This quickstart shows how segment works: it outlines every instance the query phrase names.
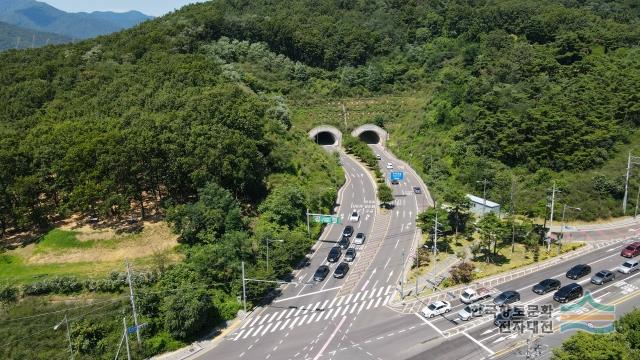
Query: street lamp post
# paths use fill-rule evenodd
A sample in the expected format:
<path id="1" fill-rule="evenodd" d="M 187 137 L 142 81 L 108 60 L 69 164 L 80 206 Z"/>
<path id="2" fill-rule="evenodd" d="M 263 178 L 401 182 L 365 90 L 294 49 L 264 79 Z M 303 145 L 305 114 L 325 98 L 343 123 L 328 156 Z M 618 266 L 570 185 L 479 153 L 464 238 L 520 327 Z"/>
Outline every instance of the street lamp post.
<path id="1" fill-rule="evenodd" d="M 266 257 L 266 261 L 267 271 L 269 271 L 269 243 L 272 242 L 284 242 L 283 240 L 273 239 L 274 240 L 267 238 L 266 241 L 267 250 Z"/>
<path id="2" fill-rule="evenodd" d="M 58 330 L 61 325 L 65 323 L 66 328 L 66 332 L 67 338 L 69 345 L 70 359 L 73 360 L 74 358 L 73 350 L 72 345 L 68 320 L 68 317 L 65 313 L 64 319 L 59 323 L 53 327 L 54 331 Z"/>
<path id="3" fill-rule="evenodd" d="M 560 254 L 561 250 L 561 243 L 563 239 L 564 232 L 565 226 L 566 228 L 565 217 L 565 213 L 567 208 L 578 211 L 581 211 L 581 208 L 577 207 L 568 206 L 567 204 L 563 204 L 562 220 L 561 222 L 562 224 L 561 229 L 560 236 L 558 240 L 558 255 Z"/>

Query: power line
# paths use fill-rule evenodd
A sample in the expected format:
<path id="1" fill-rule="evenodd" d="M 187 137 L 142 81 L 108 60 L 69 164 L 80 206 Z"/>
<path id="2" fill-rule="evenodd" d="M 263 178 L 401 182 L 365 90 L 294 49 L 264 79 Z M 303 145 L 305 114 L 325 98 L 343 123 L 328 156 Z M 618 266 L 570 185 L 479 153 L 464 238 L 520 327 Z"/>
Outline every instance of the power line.
<path id="1" fill-rule="evenodd" d="M 53 311 L 38 314 L 34 315 L 16 318 L 8 319 L 1 319 L 0 322 L 8 322 L 26 320 L 40 317 L 52 314 L 61 313 L 71 311 L 75 309 L 83 308 L 105 303 L 108 302 L 116 302 L 122 299 L 110 299 L 108 300 L 102 301 L 89 304 L 81 305 L 69 308 Z M 119 298 L 125 298 L 128 296 L 119 296 Z"/>

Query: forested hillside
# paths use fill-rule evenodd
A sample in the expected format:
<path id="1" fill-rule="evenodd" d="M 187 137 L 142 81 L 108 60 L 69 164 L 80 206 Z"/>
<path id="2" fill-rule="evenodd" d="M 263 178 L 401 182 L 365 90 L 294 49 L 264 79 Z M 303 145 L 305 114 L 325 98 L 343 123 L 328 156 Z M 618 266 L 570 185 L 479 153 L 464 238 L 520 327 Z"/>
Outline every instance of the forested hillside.
<path id="1" fill-rule="evenodd" d="M 619 214 L 625 150 L 640 150 L 637 128 L 640 124 L 640 9 L 636 1 L 465 1 L 337 0 L 216 1 L 193 5 L 119 33 L 74 44 L 0 53 L 0 235 L 9 238 L 20 232 L 35 234 L 72 215 L 103 220 L 136 217 L 166 219 L 180 238 L 183 263 L 157 268 L 155 280 L 139 284 L 140 310 L 146 327 L 144 355 L 168 350 L 209 331 L 213 325 L 234 316 L 238 308 L 240 261 L 246 261 L 248 277 L 285 278 L 311 245 L 305 226 L 305 210 L 330 211 L 342 177 L 336 160 L 305 139 L 307 130 L 321 118 L 348 131 L 339 117 L 326 116 L 340 100 L 365 98 L 376 104 L 376 122 L 391 130 L 390 146 L 422 172 L 438 198 L 453 188 L 479 192 L 478 180 L 489 179 L 489 197 L 507 205 L 513 182 L 518 194 L 517 211 L 531 215 L 543 214 L 546 190 L 554 179 L 563 190 L 563 201 L 584 208 L 579 215 L 587 219 Z M 84 346 L 83 358 L 108 358 L 102 338 L 117 338 L 117 327 L 95 330 L 80 328 L 74 335 Z M 32 349 L 27 346 L 4 347 L 4 358 L 25 358 Z M 3 303 L 28 295 L 23 288 L 9 284 Z M 251 286 L 249 300 L 258 303 L 271 288 Z M 265 266 L 265 244 L 268 239 L 286 240 L 272 245 L 271 268 Z M 50 340 L 38 357 L 56 357 L 60 350 Z M 14 342 L 21 335 L 5 329 L 3 336 Z M 375 121 L 370 110 L 357 121 Z"/>
<path id="2" fill-rule="evenodd" d="M 22 49 L 37 47 L 39 47 L 50 44 L 59 44 L 69 42 L 72 40 L 71 39 L 57 34 L 41 32 L 27 29 L 0 22 L 0 51 L 13 48 Z"/>

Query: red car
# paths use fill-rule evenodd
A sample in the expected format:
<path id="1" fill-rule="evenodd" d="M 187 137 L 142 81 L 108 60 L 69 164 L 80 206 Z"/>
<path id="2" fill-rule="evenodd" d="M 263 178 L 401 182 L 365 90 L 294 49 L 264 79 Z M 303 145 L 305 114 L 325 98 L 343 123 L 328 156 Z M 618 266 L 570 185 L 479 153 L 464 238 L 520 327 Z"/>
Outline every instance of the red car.
<path id="1" fill-rule="evenodd" d="M 640 242 L 635 242 L 626 246 L 621 252 L 621 256 L 625 257 L 630 258 L 634 257 L 640 254 Z"/>

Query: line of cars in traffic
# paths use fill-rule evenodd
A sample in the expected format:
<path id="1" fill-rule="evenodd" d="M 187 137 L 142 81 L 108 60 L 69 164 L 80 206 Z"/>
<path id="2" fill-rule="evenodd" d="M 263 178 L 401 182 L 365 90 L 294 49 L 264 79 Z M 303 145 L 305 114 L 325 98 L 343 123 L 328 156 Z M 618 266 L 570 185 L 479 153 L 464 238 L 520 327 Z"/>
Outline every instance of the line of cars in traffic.
<path id="1" fill-rule="evenodd" d="M 494 325 L 503 326 L 510 321 L 521 320 L 526 316 L 523 312 L 508 306 L 521 300 L 521 296 L 516 290 L 508 290 L 501 293 L 493 299 L 493 304 L 484 304 L 479 302 L 491 297 L 491 290 L 486 288 L 473 289 L 469 287 L 461 293 L 459 299 L 466 306 L 457 313 L 460 320 L 466 321 L 486 314 L 488 307 L 498 307 L 504 310 L 495 315 Z M 553 299 L 560 303 L 565 303 L 581 297 L 584 291 L 581 285 L 575 282 L 562 286 L 561 281 L 557 279 L 549 278 L 541 281 L 532 287 L 532 292 L 538 295 L 543 295 L 555 290 Z M 640 254 L 640 242 L 635 242 L 624 247 L 619 255 L 629 258 L 615 270 L 621 273 L 629 274 L 640 269 L 640 262 L 632 258 Z M 450 312 L 452 308 L 451 303 L 446 301 L 436 301 L 424 307 L 421 312 L 423 316 L 429 318 Z M 578 264 L 569 269 L 565 275 L 568 279 L 577 280 L 591 273 L 591 267 L 586 264 Z M 611 270 L 604 269 L 599 271 L 591 277 L 590 282 L 596 285 L 601 285 L 615 280 L 615 275 Z"/>
<path id="2" fill-rule="evenodd" d="M 357 252 L 355 247 L 350 247 L 351 243 L 351 238 L 354 233 L 354 227 L 351 225 L 347 225 L 343 230 L 339 240 L 336 246 L 331 247 L 326 259 L 330 263 L 335 263 L 339 261 L 342 256 L 342 251 L 346 250 L 343 258 L 343 262 L 339 263 L 333 273 L 333 277 L 339 279 L 345 277 L 349 270 L 349 263 L 353 262 L 356 258 Z M 324 264 L 319 266 L 314 275 L 313 279 L 318 282 L 323 281 L 330 272 L 330 267 Z M 358 232 L 353 239 L 353 245 L 363 245 L 367 236 L 362 232 Z M 359 221 L 360 215 L 355 210 L 350 217 L 350 221 L 355 222 Z"/>

